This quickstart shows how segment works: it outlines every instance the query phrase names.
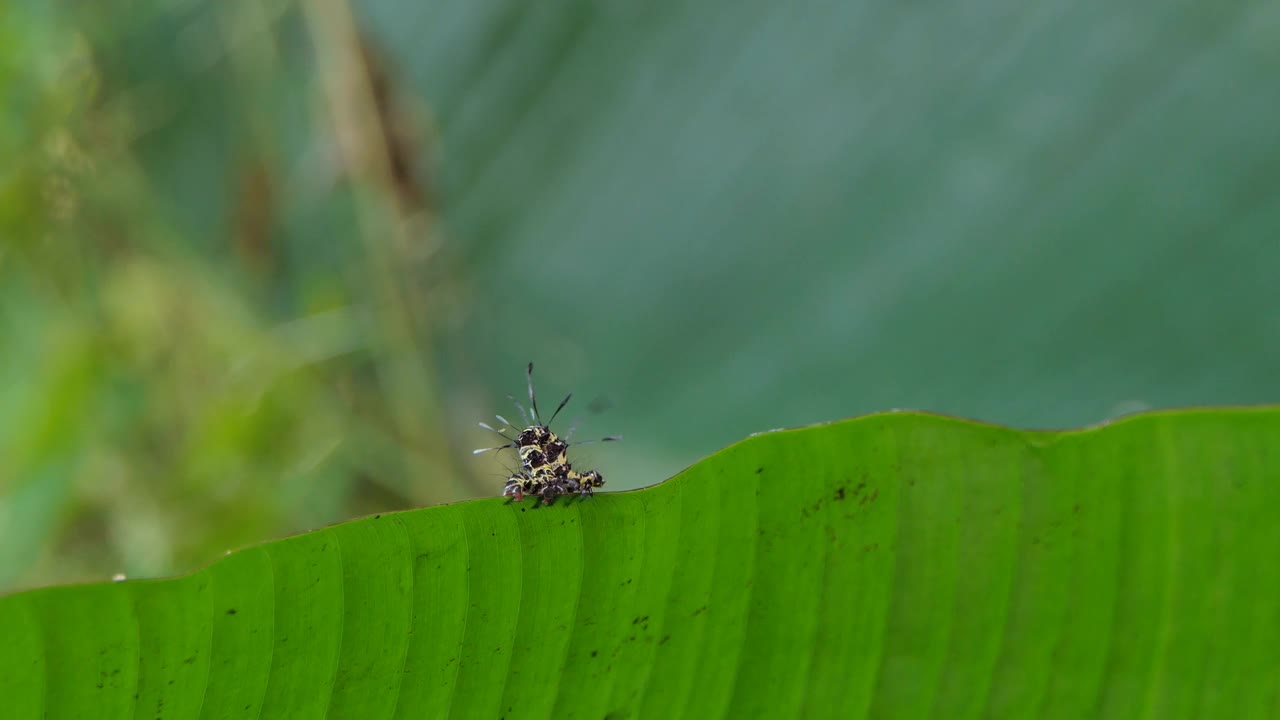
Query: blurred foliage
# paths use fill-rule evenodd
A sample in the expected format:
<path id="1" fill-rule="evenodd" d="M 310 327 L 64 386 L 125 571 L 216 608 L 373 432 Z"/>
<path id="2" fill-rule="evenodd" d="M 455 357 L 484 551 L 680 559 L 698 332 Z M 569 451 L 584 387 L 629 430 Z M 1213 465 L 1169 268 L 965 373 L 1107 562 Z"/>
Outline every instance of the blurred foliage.
<path id="1" fill-rule="evenodd" d="M 402 235 L 384 229 L 415 221 L 398 198 L 369 173 L 331 159 L 330 180 L 280 197 L 272 133 L 288 129 L 253 125 L 272 116 L 231 118 L 245 99 L 222 77 L 224 134 L 239 135 L 236 153 L 208 155 L 221 166 L 195 165 L 185 170 L 186 184 L 197 189 L 189 206 L 178 197 L 185 183 L 161 179 L 168 156 L 156 151 L 186 112 L 155 106 L 169 101 L 219 104 L 208 86 L 187 87 L 202 71 L 146 56 L 147 42 L 159 42 L 175 10 L 142 4 L 109 22 L 105 8 L 89 7 L 68 18 L 34 6 L 9 9 L 3 32 L 23 42 L 3 43 L 6 105 L 0 140 L 4 145 L 0 282 L 0 482 L 5 498 L 0 510 L 0 587 L 127 573 L 152 575 L 192 566 L 234 546 L 384 508 L 445 501 L 472 494 L 444 450 L 427 360 L 408 304 L 414 283 L 367 234 Z M 195 22 L 239 22 L 237 7 L 180 8 Z M 198 188 L 225 201 L 201 233 L 184 224 L 209 204 Z M 330 213 L 329 227 L 305 243 L 301 240 L 312 208 Z M 240 66 L 235 53 L 263 53 L 263 47 L 222 48 L 222 76 Z M 307 142 L 333 146 L 333 132 L 324 130 Z M 415 476 L 439 478 L 436 485 L 413 482 Z M 280 246 L 278 236 L 299 235 Z M 262 66 L 241 67 L 250 76 Z"/>
<path id="2" fill-rule="evenodd" d="M 1089 0 L 1079 3 L 674 3 L 346 0 L 41 4 L 27 0 L 0 8 L 0 346 L 0 587 L 182 569 L 236 545 L 368 512 L 494 492 L 503 469 L 466 453 L 486 441 L 474 421 L 508 409 L 524 361 L 537 360 L 544 395 L 578 391 L 584 434 L 625 433 L 627 443 L 583 450 L 616 488 L 650 484 L 746 433 L 903 406 L 1031 427 L 1080 425 L 1144 407 L 1273 401 L 1280 340 L 1279 146 L 1271 126 L 1280 104 L 1280 6 L 1256 0 L 1150 6 Z M 589 418 L 590 398 L 612 411 Z"/>

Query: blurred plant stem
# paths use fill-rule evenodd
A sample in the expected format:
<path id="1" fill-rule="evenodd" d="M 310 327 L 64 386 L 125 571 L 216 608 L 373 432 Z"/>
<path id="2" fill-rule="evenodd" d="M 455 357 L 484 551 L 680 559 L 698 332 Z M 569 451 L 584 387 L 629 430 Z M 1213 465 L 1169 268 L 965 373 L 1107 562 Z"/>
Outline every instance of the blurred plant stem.
<path id="1" fill-rule="evenodd" d="M 373 288 L 376 326 L 370 339 L 378 359 L 377 377 L 397 436 L 419 451 L 405 454 L 410 494 L 419 503 L 445 502 L 468 494 L 463 473 L 452 457 L 444 424 L 441 398 L 430 379 L 436 376 L 429 350 L 421 345 L 432 335 L 432 312 L 418 283 L 439 244 L 434 212 L 411 170 L 410 154 L 384 73 L 358 27 L 346 0 L 306 0 L 301 6 L 312 38 L 328 114 L 346 175 L 354 193 L 358 227 L 366 253 L 366 287 Z"/>

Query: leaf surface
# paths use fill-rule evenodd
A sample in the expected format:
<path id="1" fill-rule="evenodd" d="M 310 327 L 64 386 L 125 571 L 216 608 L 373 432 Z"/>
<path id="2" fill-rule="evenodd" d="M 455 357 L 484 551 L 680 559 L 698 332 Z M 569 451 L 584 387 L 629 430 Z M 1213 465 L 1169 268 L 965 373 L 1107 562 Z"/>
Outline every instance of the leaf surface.
<path id="1" fill-rule="evenodd" d="M 1148 414 L 1098 428 L 1069 432 L 1025 432 L 918 413 L 892 413 L 748 438 L 649 489 L 542 507 L 485 500 L 370 517 L 243 550 L 181 578 L 48 588 L 0 598 L 0 693 L 16 718 L 799 717 L 1271 717 L 1276 713 L 1280 665 L 1280 483 L 1280 410 L 1234 409 Z"/>

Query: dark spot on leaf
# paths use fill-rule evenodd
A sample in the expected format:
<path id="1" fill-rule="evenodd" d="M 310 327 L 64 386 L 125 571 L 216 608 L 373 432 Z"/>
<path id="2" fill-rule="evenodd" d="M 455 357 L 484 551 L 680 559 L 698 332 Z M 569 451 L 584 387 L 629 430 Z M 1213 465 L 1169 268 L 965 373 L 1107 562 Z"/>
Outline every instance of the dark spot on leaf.
<path id="1" fill-rule="evenodd" d="M 227 616 L 228 615 L 235 615 L 237 614 L 237 610 L 235 608 L 231 608 L 226 611 Z"/>
<path id="2" fill-rule="evenodd" d="M 1079 513 L 1080 509 L 1080 505 L 1076 503 L 1073 507 L 1073 513 Z"/>
<path id="3" fill-rule="evenodd" d="M 189 657 L 184 659 L 184 664 L 189 664 L 187 665 L 193 664 L 195 660 L 195 656 L 191 656 Z"/>
<path id="4" fill-rule="evenodd" d="M 376 514 L 374 517 L 375 520 L 382 518 L 380 514 Z"/>
<path id="5" fill-rule="evenodd" d="M 845 487 L 841 486 L 837 490 L 835 494 L 834 499 L 838 501 L 845 499 L 846 491 Z"/>
<path id="6" fill-rule="evenodd" d="M 762 467 L 758 467 L 756 471 L 756 473 L 757 475 L 762 473 L 764 468 Z"/>
<path id="7" fill-rule="evenodd" d="M 701 614 L 707 610 L 707 607 L 704 605 L 693 612 L 693 616 L 696 616 Z"/>
<path id="8" fill-rule="evenodd" d="M 666 635 L 660 640 L 659 645 L 665 644 L 672 637 L 668 634 L 669 635 Z"/>
<path id="9" fill-rule="evenodd" d="M 598 653 L 598 651 L 597 650 L 593 650 L 591 653 L 591 657 L 597 657 Z"/>

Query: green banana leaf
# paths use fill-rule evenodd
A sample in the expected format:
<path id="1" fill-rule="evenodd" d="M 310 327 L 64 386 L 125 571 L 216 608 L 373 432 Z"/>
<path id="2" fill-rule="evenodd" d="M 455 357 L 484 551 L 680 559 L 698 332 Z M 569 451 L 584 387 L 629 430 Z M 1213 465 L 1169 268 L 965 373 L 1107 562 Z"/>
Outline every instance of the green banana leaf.
<path id="1" fill-rule="evenodd" d="M 892 413 L 751 437 L 648 489 L 540 506 L 494 499 L 374 516 L 242 550 L 185 577 L 41 589 L 0 598 L 0 693 L 7 718 L 383 718 L 1116 717 L 1276 717 L 1280 700 L 1280 408 L 1147 413 L 1098 428 L 1067 432 L 1026 432 L 918 413 Z"/>

